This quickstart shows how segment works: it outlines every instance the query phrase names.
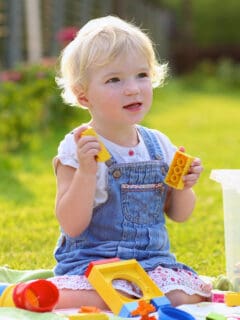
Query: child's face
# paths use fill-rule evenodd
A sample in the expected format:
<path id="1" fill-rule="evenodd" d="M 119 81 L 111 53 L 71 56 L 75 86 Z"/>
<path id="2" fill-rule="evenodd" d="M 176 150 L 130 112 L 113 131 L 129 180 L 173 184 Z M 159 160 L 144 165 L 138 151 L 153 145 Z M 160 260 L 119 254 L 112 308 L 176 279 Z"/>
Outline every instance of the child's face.
<path id="1" fill-rule="evenodd" d="M 103 67 L 96 67 L 91 69 L 89 73 L 89 79 L 88 88 L 86 93 L 87 105 L 92 116 L 94 123 L 101 127 L 106 126 L 122 127 L 126 126 L 130 126 L 141 121 L 149 110 L 152 102 L 152 83 L 151 83 L 149 66 L 146 58 L 141 54 L 131 52 L 127 54 L 123 53 L 114 60 Z"/>

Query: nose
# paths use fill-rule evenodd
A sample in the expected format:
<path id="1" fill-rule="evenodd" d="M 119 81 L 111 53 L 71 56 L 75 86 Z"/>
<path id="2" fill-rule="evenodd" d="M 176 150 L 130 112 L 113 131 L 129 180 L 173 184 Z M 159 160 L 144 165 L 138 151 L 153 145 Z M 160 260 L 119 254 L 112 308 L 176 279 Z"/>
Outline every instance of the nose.
<path id="1" fill-rule="evenodd" d="M 124 93 L 127 95 L 135 95 L 139 93 L 140 91 L 137 81 L 134 79 L 130 79 L 126 81 L 124 89 Z"/>

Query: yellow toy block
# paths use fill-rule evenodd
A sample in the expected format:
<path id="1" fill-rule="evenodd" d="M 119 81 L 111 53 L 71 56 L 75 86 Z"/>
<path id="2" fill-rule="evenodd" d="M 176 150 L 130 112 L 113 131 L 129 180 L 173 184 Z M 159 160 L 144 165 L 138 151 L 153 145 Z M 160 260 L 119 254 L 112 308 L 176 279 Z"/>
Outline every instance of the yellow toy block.
<path id="1" fill-rule="evenodd" d="M 98 139 L 99 143 L 100 143 L 101 150 L 99 152 L 97 156 L 97 161 L 101 162 L 105 162 L 111 158 L 111 156 L 110 154 L 102 142 Z M 87 135 L 96 137 L 99 138 L 98 137 L 94 129 L 90 127 L 89 128 L 85 130 L 82 134 L 82 136 L 87 136 Z"/>
<path id="2" fill-rule="evenodd" d="M 240 292 L 226 292 L 225 295 L 224 301 L 227 306 L 232 307 L 236 306 L 240 306 Z"/>
<path id="3" fill-rule="evenodd" d="M 183 180 L 182 179 L 184 175 L 186 175 L 189 170 L 191 164 L 194 159 L 195 158 L 185 153 L 178 150 L 175 154 L 167 174 L 165 178 L 165 183 L 171 187 L 181 190 L 184 186 Z"/>
<path id="4" fill-rule="evenodd" d="M 78 313 L 80 314 L 67 315 L 68 319 L 71 320 L 92 320 L 109 320 L 109 318 L 106 314 L 102 313 Z"/>
<path id="5" fill-rule="evenodd" d="M 114 314 L 121 315 L 121 311 L 124 306 L 128 303 L 136 303 L 141 300 L 148 302 L 153 298 L 160 297 L 164 295 L 163 293 L 156 285 L 141 266 L 134 258 L 130 260 L 121 260 L 114 262 L 100 264 L 96 264 L 91 268 L 90 272 L 86 274 L 90 283 L 96 290 Z M 132 299 L 121 294 L 112 286 L 112 281 L 117 279 L 123 279 L 133 283 L 138 286 L 141 291 L 141 295 L 142 295 L 140 299 Z"/>

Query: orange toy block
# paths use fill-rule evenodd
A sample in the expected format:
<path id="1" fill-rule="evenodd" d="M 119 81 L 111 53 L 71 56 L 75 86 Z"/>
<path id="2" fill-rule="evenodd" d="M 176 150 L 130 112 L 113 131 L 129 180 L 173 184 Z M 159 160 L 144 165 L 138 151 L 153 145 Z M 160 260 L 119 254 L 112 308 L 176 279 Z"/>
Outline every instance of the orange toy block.
<path id="1" fill-rule="evenodd" d="M 184 186 L 183 180 L 182 179 L 184 175 L 186 175 L 189 170 L 191 164 L 194 159 L 195 158 L 185 153 L 178 150 L 175 154 L 171 164 L 169 168 L 169 170 L 165 178 L 165 183 L 171 187 L 181 190 Z"/>
<path id="2" fill-rule="evenodd" d="M 102 142 L 98 139 L 99 143 L 100 143 L 101 150 L 98 152 L 97 157 L 97 161 L 101 162 L 105 162 L 111 158 L 111 156 L 110 154 Z M 87 136 L 87 135 L 96 137 L 99 138 L 98 137 L 94 129 L 90 127 L 89 128 L 85 130 L 82 134 L 82 136 Z"/>

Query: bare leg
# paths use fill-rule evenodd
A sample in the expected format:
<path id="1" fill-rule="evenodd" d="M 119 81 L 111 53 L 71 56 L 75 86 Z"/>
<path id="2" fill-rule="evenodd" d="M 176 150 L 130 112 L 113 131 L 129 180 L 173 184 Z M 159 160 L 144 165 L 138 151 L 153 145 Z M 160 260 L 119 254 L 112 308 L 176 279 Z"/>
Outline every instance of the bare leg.
<path id="1" fill-rule="evenodd" d="M 209 301 L 209 298 L 200 296 L 200 295 L 195 294 L 193 295 L 189 295 L 184 292 L 180 290 L 175 290 L 165 294 L 166 296 L 170 301 L 172 305 L 173 306 L 175 307 L 184 304 L 193 304 L 205 301 Z"/>
<path id="2" fill-rule="evenodd" d="M 84 305 L 89 305 L 97 307 L 103 310 L 109 310 L 108 306 L 105 303 L 102 299 L 97 293 L 96 291 L 92 290 L 80 290 L 62 289 L 58 291 L 60 292 L 59 300 L 55 308 L 61 309 L 70 308 L 79 308 Z M 166 296 L 174 307 L 184 304 L 193 304 L 205 301 L 209 301 L 209 298 L 203 297 L 196 294 L 192 295 L 189 295 L 184 292 L 180 290 L 175 290 L 165 294 Z"/>
<path id="3" fill-rule="evenodd" d="M 59 300 L 56 306 L 55 307 L 56 309 L 75 308 L 79 308 L 84 305 L 90 306 L 95 306 L 103 310 L 109 310 L 109 309 L 105 303 L 97 293 L 93 290 L 78 290 L 63 289 L 59 290 Z"/>

